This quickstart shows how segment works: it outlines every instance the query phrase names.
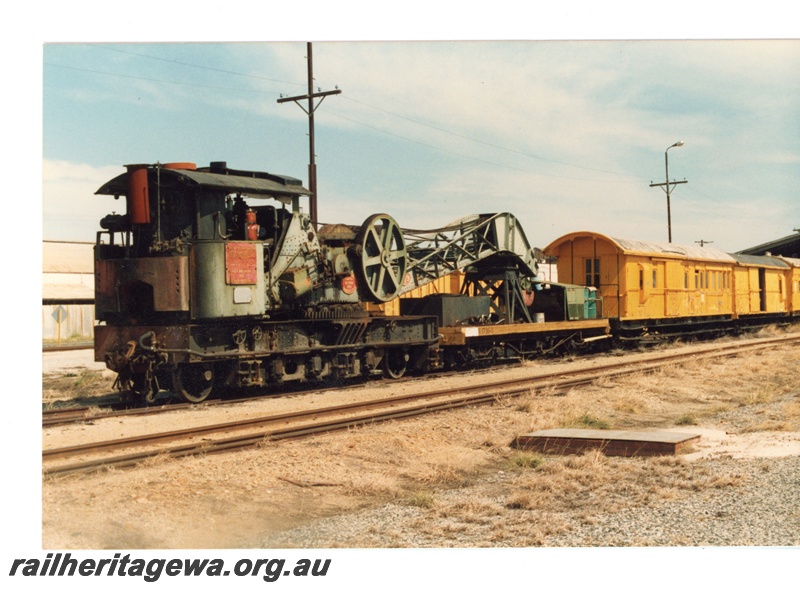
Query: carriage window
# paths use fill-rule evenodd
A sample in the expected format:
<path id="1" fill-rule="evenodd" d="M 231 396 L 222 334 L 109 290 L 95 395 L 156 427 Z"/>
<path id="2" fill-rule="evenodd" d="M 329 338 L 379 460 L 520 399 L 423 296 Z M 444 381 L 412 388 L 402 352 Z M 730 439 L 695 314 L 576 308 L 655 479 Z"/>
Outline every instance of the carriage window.
<path id="1" fill-rule="evenodd" d="M 652 272 L 652 287 L 655 288 L 657 287 L 657 271 L 654 269 Z"/>
<path id="2" fill-rule="evenodd" d="M 585 262 L 585 286 L 592 286 L 596 288 L 600 287 L 600 259 L 590 259 L 588 258 L 584 260 Z"/>

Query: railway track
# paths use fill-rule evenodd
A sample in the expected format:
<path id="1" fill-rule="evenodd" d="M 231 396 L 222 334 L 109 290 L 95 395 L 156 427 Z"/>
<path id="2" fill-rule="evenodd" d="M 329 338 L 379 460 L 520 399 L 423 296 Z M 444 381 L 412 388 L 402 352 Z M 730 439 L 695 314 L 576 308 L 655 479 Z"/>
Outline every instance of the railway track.
<path id="1" fill-rule="evenodd" d="M 95 343 L 91 342 L 85 343 L 70 344 L 54 345 L 49 345 L 43 344 L 42 349 L 43 353 L 54 352 L 62 352 L 69 351 L 93 349 Z"/>
<path id="2" fill-rule="evenodd" d="M 196 408 L 198 404 L 178 402 L 165 402 L 164 404 L 144 407 L 123 407 L 121 402 L 106 407 L 88 406 L 47 409 L 42 411 L 42 428 L 51 427 L 65 424 L 99 420 L 103 419 L 136 416 L 155 415 L 167 412 Z M 233 398 L 209 399 L 202 403 L 203 407 L 232 404 L 262 400 L 271 394 Z M 443 372 L 420 377 L 407 377 L 394 382 L 398 384 L 407 381 L 427 381 L 460 373 L 456 372 Z M 769 346 L 779 344 L 787 340 L 791 342 L 795 337 L 763 338 L 752 347 Z M 742 344 L 718 344 L 713 347 L 716 352 L 719 347 L 720 352 L 737 352 L 741 346 L 748 347 L 754 342 L 749 341 Z M 607 363 L 601 367 L 610 369 L 645 362 L 637 362 L 623 361 Z M 311 388 L 293 390 L 291 394 L 307 394 L 321 392 L 317 386 Z M 693 357 L 698 354 L 667 354 L 677 361 L 684 357 Z M 552 378 L 562 375 L 562 371 L 557 371 L 541 376 Z M 328 386 L 323 390 L 329 390 Z"/>
<path id="3" fill-rule="evenodd" d="M 201 454 L 211 454 L 260 446 L 265 442 L 301 437 L 387 421 L 407 418 L 460 407 L 492 403 L 501 399 L 526 394 L 534 390 L 546 391 L 550 395 L 564 395 L 571 389 L 588 384 L 600 378 L 614 378 L 634 373 L 652 371 L 665 365 L 768 349 L 778 344 L 800 343 L 800 336 L 763 339 L 757 342 L 726 344 L 702 352 L 674 353 L 635 362 L 623 361 L 589 369 L 581 369 L 523 378 L 497 381 L 487 384 L 436 390 L 291 413 L 259 417 L 243 420 L 47 450 L 43 451 L 44 475 L 57 475 L 94 471 L 106 467 L 130 467 L 156 456 L 180 457 Z M 104 456 L 63 464 L 55 461 L 93 455 L 105 455 L 123 449 L 136 450 L 120 456 Z"/>

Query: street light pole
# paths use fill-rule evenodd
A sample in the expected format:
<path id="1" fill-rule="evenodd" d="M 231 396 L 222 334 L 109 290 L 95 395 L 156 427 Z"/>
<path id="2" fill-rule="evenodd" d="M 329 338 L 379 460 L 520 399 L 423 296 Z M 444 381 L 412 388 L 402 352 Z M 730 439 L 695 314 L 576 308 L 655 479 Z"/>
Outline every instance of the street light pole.
<path id="1" fill-rule="evenodd" d="M 671 185 L 684 184 L 688 182 L 687 180 L 669 182 L 668 163 L 668 152 L 670 148 L 677 147 L 682 147 L 685 141 L 681 140 L 666 148 L 665 153 L 665 162 L 666 178 L 665 183 L 650 184 L 650 187 L 659 186 L 663 186 L 666 193 L 667 199 L 668 229 L 668 242 L 672 243 L 671 222 L 671 206 L 670 201 Z"/>

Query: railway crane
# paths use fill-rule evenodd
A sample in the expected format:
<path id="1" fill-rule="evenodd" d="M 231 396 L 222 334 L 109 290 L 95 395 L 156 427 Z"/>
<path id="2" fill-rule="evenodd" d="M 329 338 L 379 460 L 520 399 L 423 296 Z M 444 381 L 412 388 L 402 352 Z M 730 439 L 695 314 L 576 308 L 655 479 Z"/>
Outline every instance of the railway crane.
<path id="1" fill-rule="evenodd" d="M 463 361 L 488 346 L 497 355 L 497 334 L 477 349 L 443 334 L 445 324 L 528 325 L 528 330 L 511 332 L 519 338 L 528 335 L 535 314 L 534 293 L 541 290 L 535 254 L 516 218 L 509 213 L 472 215 L 433 231 L 403 230 L 389 214 L 372 214 L 358 227 L 330 223 L 317 230 L 299 207 L 299 199 L 310 194 L 297 179 L 269 173 L 231 169 L 222 161 L 200 168 L 191 163 L 128 165 L 126 172 L 105 183 L 96 193 L 125 198 L 125 213 L 103 217 L 95 246 L 96 305 L 95 358 L 117 373 L 117 388 L 151 402 L 160 390 L 171 389 L 187 401 L 201 402 L 217 387 L 248 387 L 288 381 L 379 375 L 399 377 L 408 370 L 428 370 L 445 364 L 442 344 L 449 339 L 460 353 L 448 359 Z M 455 271 L 465 272 L 463 293 L 439 300 L 433 312 L 427 299 L 403 298 L 406 310 L 395 316 L 370 313 L 366 305 L 386 303 L 400 296 L 410 296 L 422 285 Z M 590 328 L 607 332 L 607 322 Z M 585 293 L 581 287 L 566 293 Z"/>

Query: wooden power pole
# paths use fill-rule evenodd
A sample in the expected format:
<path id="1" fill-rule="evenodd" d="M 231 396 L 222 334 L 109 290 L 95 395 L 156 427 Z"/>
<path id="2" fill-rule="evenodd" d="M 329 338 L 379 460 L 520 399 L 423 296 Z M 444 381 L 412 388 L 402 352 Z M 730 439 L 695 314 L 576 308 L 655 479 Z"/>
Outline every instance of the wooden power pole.
<path id="1" fill-rule="evenodd" d="M 313 70 L 312 43 L 308 41 L 307 46 L 308 74 L 308 94 L 289 97 L 280 97 L 277 102 L 282 103 L 293 101 L 308 115 L 309 121 L 309 169 L 308 173 L 310 196 L 310 216 L 313 225 L 316 231 L 318 222 L 317 199 L 317 188 L 315 156 L 314 113 L 316 109 L 326 96 L 342 93 L 340 89 L 322 92 L 313 92 Z M 307 99 L 307 108 L 299 101 Z M 320 99 L 315 105 L 314 99 Z"/>

